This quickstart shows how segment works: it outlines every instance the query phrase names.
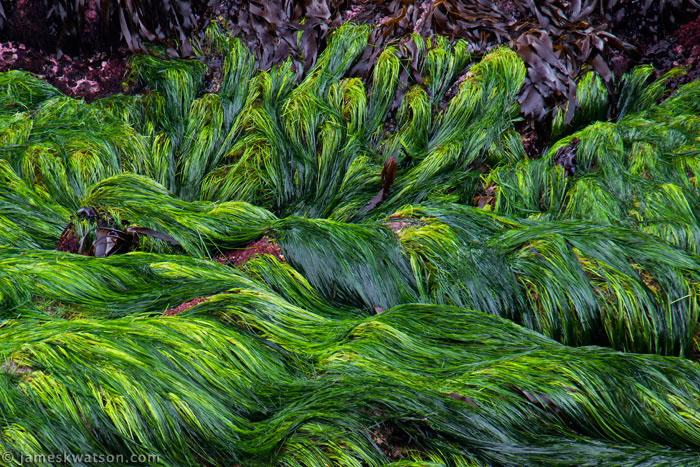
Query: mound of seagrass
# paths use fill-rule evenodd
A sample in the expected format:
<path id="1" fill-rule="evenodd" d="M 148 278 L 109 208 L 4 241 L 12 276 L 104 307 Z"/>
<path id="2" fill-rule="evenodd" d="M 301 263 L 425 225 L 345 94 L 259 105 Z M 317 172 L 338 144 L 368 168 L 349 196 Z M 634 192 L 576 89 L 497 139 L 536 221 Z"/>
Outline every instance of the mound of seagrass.
<path id="1" fill-rule="evenodd" d="M 367 45 L 370 27 L 347 24 L 338 29 L 310 72 L 299 81 L 291 62 L 262 71 L 244 45 L 212 27 L 203 46 L 222 54 L 225 78 L 217 92 L 204 92 L 204 66 L 198 61 L 135 56 L 129 77 L 151 90 L 148 94 L 112 96 L 90 104 L 65 97 L 32 75 L 19 72 L 0 73 L 0 429 L 0 450 L 23 456 L 58 453 L 150 454 L 163 466 L 230 465 L 289 466 L 366 465 L 700 465 L 700 366 L 688 358 L 697 348 L 700 283 L 699 256 L 700 84 L 692 81 L 672 93 L 644 66 L 621 78 L 613 100 L 597 74 L 584 74 L 577 88 L 579 106 L 568 124 L 562 108 L 552 130 L 557 141 L 537 159 L 528 159 L 513 124 L 526 68 L 513 50 L 499 48 L 476 60 L 467 53 L 466 42 L 415 38 L 422 81 L 402 95 L 396 122 L 387 120 L 406 61 L 391 44 L 381 52 L 369 83 L 347 75 Z M 232 268 L 213 259 L 263 237 L 279 247 L 283 259 L 262 255 Z M 68 236 L 83 246 L 106 241 L 105 232 L 151 232 L 119 248 L 54 251 Z M 468 72 L 446 107 L 439 103 L 461 73 Z M 164 313 L 188 302 L 179 314 Z"/>

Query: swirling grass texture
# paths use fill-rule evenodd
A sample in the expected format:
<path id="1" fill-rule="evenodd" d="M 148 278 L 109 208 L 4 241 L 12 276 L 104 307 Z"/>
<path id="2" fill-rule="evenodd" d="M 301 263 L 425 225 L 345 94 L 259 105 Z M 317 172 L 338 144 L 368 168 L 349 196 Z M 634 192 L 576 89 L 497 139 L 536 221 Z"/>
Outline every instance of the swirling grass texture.
<path id="1" fill-rule="evenodd" d="M 607 88 L 593 72 L 581 77 L 573 120 L 564 124 L 566 108 L 555 111 L 552 145 L 539 158 L 529 159 L 514 127 L 525 66 L 512 50 L 500 47 L 481 57 L 472 56 L 466 42 L 410 37 L 417 45 L 411 62 L 424 76 L 395 100 L 405 59 L 394 45 L 385 47 L 368 82 L 346 75 L 370 40 L 370 27 L 347 24 L 336 31 L 314 67 L 299 81 L 291 62 L 262 71 L 244 45 L 212 26 L 200 48 L 221 55 L 223 76 L 216 91 L 205 92 L 206 67 L 200 61 L 134 56 L 129 79 L 152 90 L 144 95 L 116 95 L 89 103 L 67 97 L 35 77 L 18 70 L 0 74 L 0 450 L 15 457 L 60 453 L 149 454 L 162 466 L 443 466 L 700 465 L 700 367 L 694 359 L 699 315 L 700 83 L 690 82 L 671 92 L 663 84 L 678 71 L 653 81 L 653 69 L 641 66 Z M 88 208 L 103 222 L 154 230 L 172 239 L 145 238 L 123 254 L 99 257 L 54 250 L 71 226 L 76 237 L 89 240 L 94 233 L 79 208 Z M 219 259 L 262 238 L 280 251 L 235 264 Z M 393 156 L 396 176 L 388 181 L 383 166 Z"/>

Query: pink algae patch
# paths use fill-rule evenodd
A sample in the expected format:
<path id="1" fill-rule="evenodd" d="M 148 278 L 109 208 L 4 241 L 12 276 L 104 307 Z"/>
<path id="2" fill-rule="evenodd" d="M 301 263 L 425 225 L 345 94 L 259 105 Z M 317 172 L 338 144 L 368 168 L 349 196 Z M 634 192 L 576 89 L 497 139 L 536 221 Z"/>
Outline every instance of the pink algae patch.
<path id="1" fill-rule="evenodd" d="M 263 238 L 247 245 L 245 248 L 232 250 L 220 254 L 213 259 L 222 264 L 227 264 L 236 267 L 244 264 L 248 261 L 259 255 L 267 254 L 275 256 L 281 263 L 286 261 L 279 246 L 267 238 Z"/>
<path id="2" fill-rule="evenodd" d="M 174 308 L 166 310 L 163 314 L 165 316 L 169 316 L 176 315 L 196 306 L 196 305 L 205 301 L 207 297 L 199 297 L 192 300 L 185 302 Z"/>

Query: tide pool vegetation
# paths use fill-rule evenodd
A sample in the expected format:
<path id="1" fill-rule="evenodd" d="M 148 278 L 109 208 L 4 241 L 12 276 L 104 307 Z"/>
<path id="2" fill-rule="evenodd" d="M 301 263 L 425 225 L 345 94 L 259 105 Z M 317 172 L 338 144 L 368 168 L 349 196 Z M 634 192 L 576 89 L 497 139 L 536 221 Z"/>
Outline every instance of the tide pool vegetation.
<path id="1" fill-rule="evenodd" d="M 159 455 L 159 465 L 411 466 L 570 465 L 700 465 L 700 367 L 694 359 L 700 310 L 700 82 L 691 82 L 671 91 L 664 85 L 678 70 L 654 80 L 651 67 L 637 67 L 609 88 L 592 71 L 581 76 L 573 119 L 561 108 L 552 126 L 553 144 L 537 158 L 528 158 L 514 123 L 519 117 L 518 93 L 527 75 L 521 58 L 506 46 L 476 57 L 466 42 L 410 37 L 422 83 L 400 81 L 401 70 L 408 65 L 395 43 L 383 48 L 368 82 L 347 74 L 369 42 L 371 27 L 347 24 L 337 29 L 314 67 L 299 80 L 291 61 L 262 71 L 243 43 L 212 26 L 197 50 L 222 56 L 222 80 L 211 87 L 202 61 L 138 55 L 131 58 L 129 79 L 149 92 L 115 95 L 89 103 L 67 97 L 33 75 L 15 70 L 0 74 L 0 450 L 19 455 L 86 452 Z M 263 237 L 279 248 L 280 255 L 261 255 L 234 268 L 220 258 Z M 75 243 L 73 252 L 54 250 L 68 239 Z M 193 300 L 181 313 L 165 312 Z"/>

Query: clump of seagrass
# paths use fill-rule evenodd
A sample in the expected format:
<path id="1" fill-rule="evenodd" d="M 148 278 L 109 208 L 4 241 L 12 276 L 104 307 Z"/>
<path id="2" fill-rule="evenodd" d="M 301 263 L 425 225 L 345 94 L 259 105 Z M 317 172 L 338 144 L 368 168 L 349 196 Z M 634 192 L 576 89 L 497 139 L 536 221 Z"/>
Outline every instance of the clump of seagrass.
<path id="1" fill-rule="evenodd" d="M 261 72 L 245 45 L 212 27 L 203 45 L 222 55 L 224 76 L 217 92 L 204 92 L 203 63 L 143 56 L 132 58 L 132 78 L 153 91 L 146 95 L 117 95 L 88 104 L 65 97 L 37 79 L 21 73 L 0 74 L 0 179 L 0 452 L 26 456 L 52 453 L 157 454 L 164 465 L 385 465 L 395 459 L 402 465 L 698 465 L 700 369 L 689 360 L 700 312 L 699 222 L 700 138 L 700 83 L 688 83 L 669 95 L 661 80 L 649 82 L 650 68 L 639 68 L 623 78 L 611 95 L 594 73 L 580 78 L 578 108 L 561 110 L 553 128 L 556 141 L 540 159 L 528 159 L 513 124 L 527 68 L 513 50 L 499 47 L 474 62 L 464 41 L 409 39 L 423 60 L 410 62 L 397 43 L 381 49 L 369 83 L 348 76 L 370 41 L 371 27 L 346 25 L 336 30 L 308 74 L 299 80 L 291 62 Z M 69 221 L 85 242 L 97 257 L 53 251 Z M 279 246 L 229 267 L 215 260 L 253 243 Z M 381 449 L 381 427 L 390 427 L 410 440 L 402 450 Z M 407 66 L 423 80 L 403 93 L 398 82 Z M 439 102 L 468 64 L 469 70 L 445 108 Z M 386 118 L 398 96 L 395 128 Z M 138 248 L 122 237 L 139 233 Z"/>

